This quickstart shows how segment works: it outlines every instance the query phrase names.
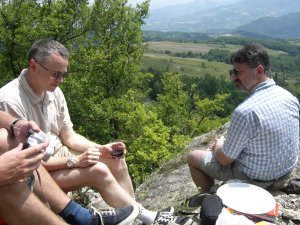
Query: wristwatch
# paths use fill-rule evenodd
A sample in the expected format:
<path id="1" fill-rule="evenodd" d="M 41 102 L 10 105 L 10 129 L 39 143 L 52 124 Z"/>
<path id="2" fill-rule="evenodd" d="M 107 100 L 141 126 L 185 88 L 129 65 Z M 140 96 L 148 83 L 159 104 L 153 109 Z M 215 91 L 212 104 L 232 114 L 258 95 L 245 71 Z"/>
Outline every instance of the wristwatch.
<path id="1" fill-rule="evenodd" d="M 75 161 L 73 156 L 69 156 L 67 160 L 67 164 L 66 162 L 68 168 L 74 168 L 75 164 Z"/>

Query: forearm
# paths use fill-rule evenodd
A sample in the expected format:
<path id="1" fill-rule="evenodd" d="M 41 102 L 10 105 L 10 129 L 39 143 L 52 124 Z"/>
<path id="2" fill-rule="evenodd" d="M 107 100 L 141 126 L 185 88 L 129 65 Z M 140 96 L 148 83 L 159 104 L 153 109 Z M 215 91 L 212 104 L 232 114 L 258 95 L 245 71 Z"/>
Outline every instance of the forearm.
<path id="1" fill-rule="evenodd" d="M 0 128 L 5 128 L 9 130 L 11 125 L 13 122 L 14 120 L 15 122 L 16 118 L 5 112 L 1 111 L 0 112 Z"/>
<path id="2" fill-rule="evenodd" d="M 72 135 L 68 136 L 68 138 L 65 138 L 62 140 L 64 145 L 66 145 L 68 148 L 73 149 L 77 151 L 82 152 L 86 151 L 87 149 L 92 147 L 99 148 L 102 146 L 98 144 L 89 140 L 81 135 L 74 132 Z"/>
<path id="3" fill-rule="evenodd" d="M 224 154 L 222 153 L 222 149 L 220 148 L 216 148 L 218 149 L 214 149 L 214 155 L 217 161 L 222 165 L 224 164 L 223 161 Z"/>
<path id="4" fill-rule="evenodd" d="M 42 165 L 49 171 L 53 171 L 58 170 L 65 169 L 69 168 L 67 167 L 67 163 L 68 157 L 50 157 L 50 159 L 46 162 L 42 162 Z"/>
<path id="5" fill-rule="evenodd" d="M 222 150 L 224 143 L 225 140 L 223 136 L 222 136 L 218 139 L 217 139 L 215 144 L 212 149 L 212 150 L 214 153 L 214 155 L 219 164 L 226 166 L 232 163 L 233 161 L 233 160 L 225 155 L 222 151 Z"/>

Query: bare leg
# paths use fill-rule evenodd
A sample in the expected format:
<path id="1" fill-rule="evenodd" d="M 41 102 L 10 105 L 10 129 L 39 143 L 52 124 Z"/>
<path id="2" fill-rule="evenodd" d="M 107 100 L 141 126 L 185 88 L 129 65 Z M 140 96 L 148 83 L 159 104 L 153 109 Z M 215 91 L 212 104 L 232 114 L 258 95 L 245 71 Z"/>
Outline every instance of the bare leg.
<path id="1" fill-rule="evenodd" d="M 95 186 L 98 191 L 106 202 L 109 205 L 116 208 L 124 206 L 130 204 L 137 204 L 134 200 L 132 196 L 122 187 L 120 185 L 110 171 L 106 164 L 100 162 L 92 166 L 84 168 L 78 168 L 53 171 L 51 174 L 52 177 L 63 190 L 68 191 L 75 190 L 82 187 L 87 186 Z"/>
<path id="2" fill-rule="evenodd" d="M 125 158 L 123 159 L 113 159 L 101 158 L 100 161 L 101 162 L 105 163 L 110 170 L 113 175 L 120 186 L 122 186 L 133 198 L 134 196 L 134 192 L 132 182 L 129 174 L 128 169 Z"/>
<path id="3" fill-rule="evenodd" d="M 40 166 L 38 170 L 39 171 L 42 183 L 42 187 L 46 197 L 48 200 L 52 210 L 56 213 L 58 213 L 66 207 L 66 206 L 71 200 L 58 186 L 53 179 L 49 174 L 44 168 L 45 167 Z M 17 146 L 18 142 L 18 141 L 9 134 L 6 129 L 0 129 L 0 144 L 1 142 L 0 154 L 13 148 Z M 37 196 L 42 200 L 46 199 L 45 198 L 41 193 L 40 185 L 37 177 L 36 175 L 36 179 L 34 191 Z"/>
<path id="4" fill-rule="evenodd" d="M 188 154 L 187 160 L 191 175 L 192 178 L 197 187 L 200 187 L 203 192 L 206 192 L 210 190 L 210 189 L 214 184 L 214 179 L 210 177 L 205 173 L 201 170 L 200 165 L 200 161 L 201 161 L 205 158 L 207 151 L 203 150 L 195 150 Z"/>
<path id="5" fill-rule="evenodd" d="M 6 185 L 0 186 L 0 215 L 3 217 L 7 224 L 13 225 L 17 225 L 21 224 L 26 225 L 66 225 L 66 223 L 62 220 L 50 210 L 29 190 L 24 182 L 18 182 L 11 185 Z"/>
<path id="6" fill-rule="evenodd" d="M 52 211 L 58 214 L 60 212 L 64 209 L 71 200 L 60 188 L 53 179 L 48 172 L 43 166 L 40 166 L 38 170 L 39 174 L 41 178 L 41 183 L 42 189 L 41 189 L 39 181 L 36 175 L 36 180 L 34 188 L 34 192 L 41 200 L 45 201 L 45 196 L 46 198 Z"/>
<path id="7" fill-rule="evenodd" d="M 44 199 L 44 196 L 42 196 L 40 187 L 35 188 L 38 195 L 39 199 L 29 190 L 25 182 L 18 181 L 18 182 L 12 184 L 0 186 L 0 213 L 8 224 L 46 224 L 44 225 L 53 224 L 66 224 L 60 219 L 43 204 L 40 199 Z M 42 186 L 50 204 L 52 210 L 57 213 L 64 209 L 71 199 L 60 189 L 46 170 L 41 165 L 39 169 L 42 180 Z M 0 129 L 0 155 L 18 145 L 18 141 L 10 135 L 6 129 Z M 37 180 L 36 185 L 37 187 L 38 182 Z"/>

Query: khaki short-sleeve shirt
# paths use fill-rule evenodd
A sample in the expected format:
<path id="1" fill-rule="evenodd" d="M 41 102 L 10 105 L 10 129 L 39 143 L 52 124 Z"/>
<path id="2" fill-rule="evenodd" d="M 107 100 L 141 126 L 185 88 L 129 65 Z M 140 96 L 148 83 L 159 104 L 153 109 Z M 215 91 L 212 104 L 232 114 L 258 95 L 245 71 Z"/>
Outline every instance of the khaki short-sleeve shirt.
<path id="1" fill-rule="evenodd" d="M 45 91 L 42 97 L 36 95 L 28 84 L 25 78 L 25 74 L 27 73 L 27 68 L 21 72 L 19 77 L 13 80 L 4 86 L 0 90 L 0 110 L 5 111 L 16 117 L 35 121 L 44 132 L 47 133 L 51 132 L 51 134 L 59 136 L 60 130 L 68 130 L 73 129 L 73 125 L 71 121 L 65 98 L 60 88 L 58 87 L 52 92 Z"/>

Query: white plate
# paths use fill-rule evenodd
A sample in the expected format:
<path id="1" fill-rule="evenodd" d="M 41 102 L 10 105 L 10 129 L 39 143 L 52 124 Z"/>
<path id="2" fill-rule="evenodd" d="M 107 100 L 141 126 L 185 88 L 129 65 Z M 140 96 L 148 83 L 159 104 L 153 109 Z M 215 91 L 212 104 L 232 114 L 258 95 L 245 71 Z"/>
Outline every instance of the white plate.
<path id="1" fill-rule="evenodd" d="M 271 211 L 275 208 L 276 203 L 274 197 L 267 191 L 257 186 L 246 183 L 242 183 L 236 182 L 238 183 L 231 183 L 225 184 L 218 188 L 217 194 L 222 200 L 224 205 L 233 209 L 240 212 L 250 214 L 260 214 L 267 213 Z"/>

